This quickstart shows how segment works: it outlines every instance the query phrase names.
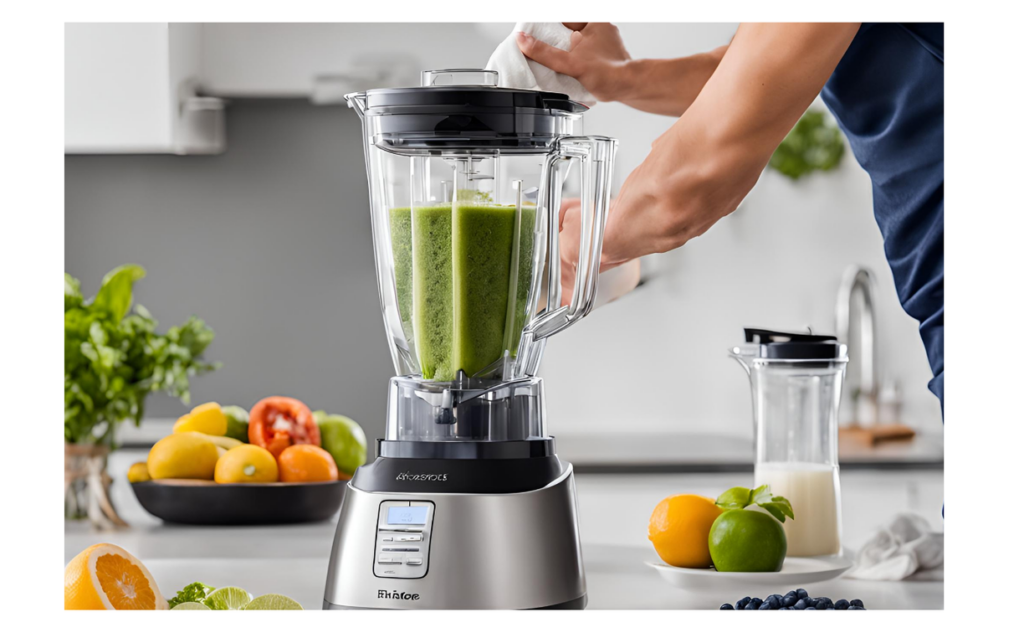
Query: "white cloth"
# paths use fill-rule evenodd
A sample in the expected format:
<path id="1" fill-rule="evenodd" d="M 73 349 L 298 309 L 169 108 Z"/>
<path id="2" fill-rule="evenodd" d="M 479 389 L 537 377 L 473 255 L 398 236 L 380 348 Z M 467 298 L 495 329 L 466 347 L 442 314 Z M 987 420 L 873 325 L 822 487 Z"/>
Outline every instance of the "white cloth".
<path id="1" fill-rule="evenodd" d="M 572 31 L 560 23 L 537 23 L 521 22 L 516 24 L 511 34 L 499 44 L 486 65 L 486 69 L 495 70 L 499 72 L 499 85 L 505 87 L 553 92 L 566 94 L 570 99 L 591 107 L 598 102 L 577 80 L 569 76 L 555 72 L 539 63 L 528 59 L 520 50 L 515 35 L 521 31 L 543 42 L 566 51 L 570 49 Z"/>
<path id="2" fill-rule="evenodd" d="M 847 572 L 846 577 L 867 580 L 943 580 L 944 540 L 942 532 L 932 532 L 925 518 L 912 514 L 901 514 L 896 516 L 890 524 L 875 535 L 858 553 L 854 566 Z"/>

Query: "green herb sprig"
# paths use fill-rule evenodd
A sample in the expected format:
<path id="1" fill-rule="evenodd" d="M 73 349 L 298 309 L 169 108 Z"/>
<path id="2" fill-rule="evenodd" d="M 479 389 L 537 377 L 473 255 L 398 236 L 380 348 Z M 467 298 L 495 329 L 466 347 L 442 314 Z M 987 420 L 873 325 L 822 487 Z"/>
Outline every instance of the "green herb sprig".
<path id="1" fill-rule="evenodd" d="M 193 316 L 181 325 L 170 328 L 164 336 L 156 332 L 157 322 L 143 305 L 132 306 L 132 285 L 147 274 L 141 266 L 129 264 L 114 269 L 105 276 L 98 292 L 90 301 L 84 299 L 77 279 L 65 273 L 64 309 L 65 335 L 64 351 L 65 373 L 65 442 L 113 446 L 113 431 L 117 424 L 129 418 L 138 426 L 143 416 L 146 396 L 151 392 L 163 391 L 188 403 L 190 376 L 214 370 L 220 366 L 202 361 L 203 353 L 214 337 L 214 332 L 200 319 Z"/>
<path id="2" fill-rule="evenodd" d="M 796 520 L 789 500 L 781 496 L 773 496 L 770 490 L 770 485 L 763 485 L 752 490 L 742 487 L 734 487 L 727 490 L 718 497 L 715 504 L 725 510 L 742 509 L 750 505 L 756 505 L 764 509 L 775 518 L 784 523 L 787 516 L 791 519 Z"/>

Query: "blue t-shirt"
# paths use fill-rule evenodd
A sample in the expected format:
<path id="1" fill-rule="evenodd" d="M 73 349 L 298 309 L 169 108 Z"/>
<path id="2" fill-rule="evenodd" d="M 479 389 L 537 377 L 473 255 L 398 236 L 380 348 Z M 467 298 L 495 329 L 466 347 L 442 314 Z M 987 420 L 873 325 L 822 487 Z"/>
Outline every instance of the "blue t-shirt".
<path id="1" fill-rule="evenodd" d="M 864 23 L 822 91 L 822 97 L 846 135 L 857 160 L 870 176 L 873 190 L 874 215 L 879 226 L 901 304 L 906 312 L 918 321 L 934 377 L 928 385 L 943 404 L 944 226 L 944 99 L 943 24 Z"/>

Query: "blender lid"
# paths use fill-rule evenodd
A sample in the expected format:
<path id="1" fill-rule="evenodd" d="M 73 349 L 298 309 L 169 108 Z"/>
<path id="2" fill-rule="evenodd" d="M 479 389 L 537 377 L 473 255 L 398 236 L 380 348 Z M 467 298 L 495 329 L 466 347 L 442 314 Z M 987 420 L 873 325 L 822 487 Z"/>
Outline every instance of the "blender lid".
<path id="1" fill-rule="evenodd" d="M 832 336 L 776 331 L 754 328 L 744 328 L 746 343 L 759 345 L 759 357 L 770 359 L 797 360 L 827 360 L 840 358 L 841 353 L 841 346 L 836 337 Z"/>
<path id="2" fill-rule="evenodd" d="M 423 87 L 373 89 L 347 96 L 351 102 L 360 99 L 364 116 L 378 120 L 376 145 L 395 151 L 401 150 L 498 148 L 505 152 L 534 153 L 550 148 L 557 139 L 569 133 L 569 124 L 589 108 L 559 93 L 499 87 L 497 71 L 460 69 L 423 72 Z"/>

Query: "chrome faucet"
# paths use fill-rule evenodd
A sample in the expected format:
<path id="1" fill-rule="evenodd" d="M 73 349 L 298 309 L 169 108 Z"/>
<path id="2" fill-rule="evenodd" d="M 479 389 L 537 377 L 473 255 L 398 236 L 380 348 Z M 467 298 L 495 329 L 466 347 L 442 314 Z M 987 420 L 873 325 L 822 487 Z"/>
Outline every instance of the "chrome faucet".
<path id="1" fill-rule="evenodd" d="M 876 339 L 876 322 L 874 305 L 875 295 L 875 281 L 873 275 L 869 269 L 854 264 L 849 266 L 844 272 L 838 293 L 836 307 L 836 332 L 839 342 L 850 346 L 851 307 L 855 296 L 860 295 L 858 326 L 859 333 L 856 352 L 850 350 L 851 362 L 856 361 L 859 381 L 854 390 L 854 422 L 861 427 L 875 426 L 878 422 L 878 389 Z"/>

